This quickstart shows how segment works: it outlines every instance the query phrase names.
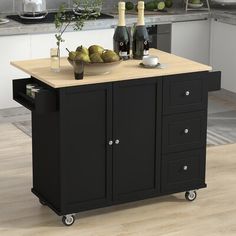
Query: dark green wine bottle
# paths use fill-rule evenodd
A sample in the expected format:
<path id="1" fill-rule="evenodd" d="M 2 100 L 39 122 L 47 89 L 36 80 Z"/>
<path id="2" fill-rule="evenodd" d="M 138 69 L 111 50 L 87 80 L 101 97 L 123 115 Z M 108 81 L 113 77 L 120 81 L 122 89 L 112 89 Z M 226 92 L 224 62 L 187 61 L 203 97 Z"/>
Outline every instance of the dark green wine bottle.
<path id="1" fill-rule="evenodd" d="M 139 1 L 138 4 L 138 21 L 136 26 L 135 27 L 133 35 L 133 42 L 132 46 L 133 58 L 138 59 L 142 59 L 144 55 L 145 56 L 149 55 L 149 37 L 148 32 L 145 26 L 144 19 L 144 3 L 143 1 Z"/>
<path id="2" fill-rule="evenodd" d="M 126 60 L 130 58 L 130 36 L 127 28 L 125 22 L 125 2 L 119 2 L 118 6 L 119 14 L 119 18 L 118 25 L 115 31 L 113 38 L 113 49 L 122 59 Z"/>

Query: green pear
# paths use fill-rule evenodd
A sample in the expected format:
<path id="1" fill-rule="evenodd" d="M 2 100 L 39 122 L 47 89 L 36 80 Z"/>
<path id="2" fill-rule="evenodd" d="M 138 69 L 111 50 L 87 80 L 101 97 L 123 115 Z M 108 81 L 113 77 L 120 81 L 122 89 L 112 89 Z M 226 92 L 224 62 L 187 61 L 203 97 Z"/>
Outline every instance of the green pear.
<path id="1" fill-rule="evenodd" d="M 69 59 L 71 60 L 75 60 L 75 58 L 77 54 L 76 52 L 72 51 L 70 51 L 69 54 Z"/>
<path id="2" fill-rule="evenodd" d="M 89 54 L 89 52 L 87 48 L 81 45 L 82 46 L 77 47 L 76 52 L 80 52 L 85 54 Z"/>
<path id="3" fill-rule="evenodd" d="M 77 53 L 77 54 L 75 58 L 76 61 L 82 61 L 86 63 L 87 63 L 91 62 L 88 54 L 82 53 Z"/>
<path id="4" fill-rule="evenodd" d="M 102 55 L 103 56 L 101 56 L 104 62 L 115 62 L 120 60 L 120 58 L 114 51 L 110 50 L 106 50 Z"/>
<path id="5" fill-rule="evenodd" d="M 90 55 L 90 58 L 91 62 L 98 63 L 99 61 L 99 63 L 104 61 L 102 60 L 104 59 L 102 59 L 100 54 L 98 53 L 94 53 Z"/>
<path id="6" fill-rule="evenodd" d="M 88 50 L 89 50 L 89 53 L 90 55 L 94 53 L 99 53 L 101 56 L 102 52 L 103 54 L 104 48 L 98 45 L 93 45 L 91 46 L 90 46 Z"/>

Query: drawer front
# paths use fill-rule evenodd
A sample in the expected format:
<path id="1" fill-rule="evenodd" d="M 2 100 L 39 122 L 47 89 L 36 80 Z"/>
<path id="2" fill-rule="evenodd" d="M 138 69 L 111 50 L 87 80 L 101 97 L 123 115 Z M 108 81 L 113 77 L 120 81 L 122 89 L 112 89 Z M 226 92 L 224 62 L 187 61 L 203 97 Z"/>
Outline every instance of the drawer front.
<path id="1" fill-rule="evenodd" d="M 178 115 L 165 116 L 163 119 L 163 136 L 162 149 L 164 153 L 180 151 L 183 151 L 196 148 L 205 147 L 206 143 L 207 116 L 207 113 L 204 111 L 200 112 L 195 112 Z"/>
<path id="2" fill-rule="evenodd" d="M 162 192 L 181 191 L 191 190 L 196 189 L 201 186 L 205 185 L 205 155 L 206 155 L 204 150 L 193 150 L 195 151 L 184 152 L 165 155 L 162 158 L 162 171 L 161 175 L 162 179 L 162 184 L 161 186 Z"/>
<path id="3" fill-rule="evenodd" d="M 185 74 L 172 76 L 164 78 L 163 97 L 163 113 L 168 114 L 182 112 L 194 111 L 208 108 L 207 107 L 207 94 L 208 96 L 206 74 L 200 73 L 193 73 L 191 74 Z"/>

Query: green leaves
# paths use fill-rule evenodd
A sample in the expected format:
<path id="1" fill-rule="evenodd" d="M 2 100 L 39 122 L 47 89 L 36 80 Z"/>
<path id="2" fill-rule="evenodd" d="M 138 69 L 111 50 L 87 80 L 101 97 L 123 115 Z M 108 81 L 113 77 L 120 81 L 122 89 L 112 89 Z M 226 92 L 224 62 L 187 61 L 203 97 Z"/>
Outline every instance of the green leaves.
<path id="1" fill-rule="evenodd" d="M 55 27 L 58 31 L 58 32 L 59 33 L 55 34 L 56 42 L 58 49 L 60 48 L 60 44 L 65 41 L 62 37 L 67 28 L 72 24 L 73 28 L 73 30 L 77 31 L 82 30 L 86 20 L 91 19 L 96 19 L 100 14 L 101 9 L 103 1 L 104 0 L 74 0 L 74 9 L 77 10 L 83 9 L 81 10 L 79 15 L 77 15 L 72 12 L 67 10 L 65 4 L 61 4 L 55 17 L 54 23 Z"/>

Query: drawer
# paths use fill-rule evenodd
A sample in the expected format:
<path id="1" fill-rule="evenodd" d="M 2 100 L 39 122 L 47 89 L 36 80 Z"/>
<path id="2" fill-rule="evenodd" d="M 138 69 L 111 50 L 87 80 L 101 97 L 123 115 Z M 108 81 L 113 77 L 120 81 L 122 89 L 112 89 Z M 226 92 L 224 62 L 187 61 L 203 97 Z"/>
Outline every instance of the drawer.
<path id="1" fill-rule="evenodd" d="M 207 116 L 207 111 L 201 111 L 203 112 L 198 112 L 186 113 L 178 115 L 174 115 L 164 116 L 163 120 L 162 141 L 162 152 L 165 153 L 172 152 L 183 151 L 196 148 L 205 147 L 206 143 Z"/>
<path id="2" fill-rule="evenodd" d="M 205 72 L 203 73 L 196 73 L 176 75 L 164 77 L 163 82 L 163 113 L 166 114 L 185 112 L 200 110 L 207 108 L 208 88 L 206 76 L 209 72 Z"/>
<path id="3" fill-rule="evenodd" d="M 32 78 L 28 78 L 26 79 L 21 79 L 13 80 L 13 99 L 17 102 L 25 107 L 30 110 L 38 113 L 53 112 L 57 111 L 56 91 L 53 89 L 48 88 L 45 84 L 45 87 L 40 81 L 36 81 L 36 80 Z M 43 90 L 36 94 L 34 99 L 27 95 L 26 92 L 26 85 L 30 83 L 36 83 L 43 87 Z"/>
<path id="4" fill-rule="evenodd" d="M 183 152 L 166 155 L 162 156 L 161 180 L 161 188 L 162 192 L 169 192 L 193 190 L 201 187 L 205 187 L 205 155 L 206 155 L 204 150 L 195 150 L 193 151 Z"/>

